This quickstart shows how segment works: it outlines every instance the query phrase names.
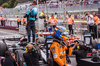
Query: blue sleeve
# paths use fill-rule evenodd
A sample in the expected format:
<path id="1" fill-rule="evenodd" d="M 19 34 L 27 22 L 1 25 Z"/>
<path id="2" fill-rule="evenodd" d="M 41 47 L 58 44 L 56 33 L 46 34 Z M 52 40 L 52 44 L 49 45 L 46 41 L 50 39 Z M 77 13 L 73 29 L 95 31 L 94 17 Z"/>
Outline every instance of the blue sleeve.
<path id="1" fill-rule="evenodd" d="M 35 21 L 35 18 L 29 17 L 29 20 L 31 20 Z"/>
<path id="2" fill-rule="evenodd" d="M 32 12 L 30 10 L 26 13 L 28 15 Z"/>
<path id="3" fill-rule="evenodd" d="M 29 17 L 30 11 L 30 10 L 25 14 L 24 18 Z"/>

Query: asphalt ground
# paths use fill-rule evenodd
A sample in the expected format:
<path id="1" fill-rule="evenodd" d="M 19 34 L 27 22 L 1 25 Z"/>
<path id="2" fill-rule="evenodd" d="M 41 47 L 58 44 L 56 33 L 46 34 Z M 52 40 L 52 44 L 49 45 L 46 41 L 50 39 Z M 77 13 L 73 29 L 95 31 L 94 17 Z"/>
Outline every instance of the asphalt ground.
<path id="1" fill-rule="evenodd" d="M 0 39 L 4 38 L 15 37 L 13 36 L 18 37 L 22 36 L 22 35 L 18 33 L 20 32 L 17 31 L 4 29 L 0 29 Z"/>

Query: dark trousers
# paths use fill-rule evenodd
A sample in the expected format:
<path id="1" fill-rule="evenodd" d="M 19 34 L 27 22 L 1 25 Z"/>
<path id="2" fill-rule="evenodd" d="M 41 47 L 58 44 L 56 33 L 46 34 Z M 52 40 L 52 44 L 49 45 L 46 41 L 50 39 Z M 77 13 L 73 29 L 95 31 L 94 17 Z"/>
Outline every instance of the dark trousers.
<path id="1" fill-rule="evenodd" d="M 93 32 L 94 28 L 93 29 L 94 25 L 93 26 L 89 25 L 88 25 L 88 29 L 90 33 Z"/>
<path id="2" fill-rule="evenodd" d="M 31 34 L 31 30 L 32 32 L 33 42 L 35 42 L 35 23 L 33 24 L 27 24 L 27 30 L 28 38 L 28 42 L 30 42 L 31 38 L 30 40 Z M 32 22 L 34 21 L 29 21 Z"/>
<path id="3" fill-rule="evenodd" d="M 69 30 L 69 34 L 73 34 L 73 27 L 70 23 L 68 26 Z"/>
<path id="4" fill-rule="evenodd" d="M 97 31 L 98 33 L 97 29 L 97 25 L 95 24 L 93 28 L 94 28 L 93 33 L 94 31 L 93 39 L 97 38 Z"/>
<path id="5" fill-rule="evenodd" d="M 47 25 L 46 20 L 44 20 L 44 26 L 46 29 Z"/>
<path id="6" fill-rule="evenodd" d="M 40 19 L 42 19 L 46 18 L 46 16 L 39 16 Z"/>
<path id="7" fill-rule="evenodd" d="M 51 25 L 52 32 L 53 30 L 54 32 L 54 28 L 57 26 L 55 25 Z"/>
<path id="8" fill-rule="evenodd" d="M 1 20 L 1 26 L 4 26 L 3 20 Z"/>
<path id="9" fill-rule="evenodd" d="M 20 24 L 21 26 L 21 22 L 17 22 L 17 23 L 18 29 Z"/>

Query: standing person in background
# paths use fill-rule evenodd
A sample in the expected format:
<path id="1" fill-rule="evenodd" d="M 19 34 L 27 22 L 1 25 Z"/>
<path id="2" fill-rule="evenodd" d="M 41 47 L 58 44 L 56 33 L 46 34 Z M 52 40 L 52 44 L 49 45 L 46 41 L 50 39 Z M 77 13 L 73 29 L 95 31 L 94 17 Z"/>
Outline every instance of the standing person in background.
<path id="1" fill-rule="evenodd" d="M 95 12 L 93 12 L 93 19 L 95 24 L 97 25 L 99 22 L 99 20 L 98 15 L 97 17 Z"/>
<path id="2" fill-rule="evenodd" d="M 92 33 L 93 31 L 94 22 L 93 19 L 93 15 L 90 14 L 90 12 L 88 12 L 84 15 L 86 16 L 83 18 L 87 20 L 88 28 L 89 32 Z"/>
<path id="3" fill-rule="evenodd" d="M 68 17 L 66 16 L 66 12 L 64 15 L 68 20 L 68 22 L 69 34 L 73 34 L 73 27 L 74 21 L 73 16 L 72 18 L 70 13 L 68 13 Z M 64 10 L 65 10 L 65 9 L 64 8 Z"/>
<path id="4" fill-rule="evenodd" d="M 45 23 L 46 21 L 46 16 L 44 12 L 45 11 L 42 11 L 39 17 L 40 19 L 44 19 L 44 28 L 45 27 L 48 25 Z"/>
<path id="5" fill-rule="evenodd" d="M 74 21 L 73 16 L 72 18 L 70 14 L 68 14 L 68 27 L 70 31 L 70 34 L 73 34 L 73 27 Z"/>
<path id="6" fill-rule="evenodd" d="M 0 20 L 1 22 L 1 26 L 4 26 L 3 19 L 5 18 L 1 15 Z"/>
<path id="7" fill-rule="evenodd" d="M 49 21 L 52 29 L 52 30 L 56 27 L 57 21 L 58 20 L 54 17 L 54 13 L 53 15 L 52 13 L 51 18 L 50 17 L 48 21 L 46 22 L 48 23 Z"/>
<path id="8" fill-rule="evenodd" d="M 23 15 L 22 20 L 23 25 L 26 21 L 26 20 Z"/>
<path id="9" fill-rule="evenodd" d="M 19 25 L 21 25 L 21 22 L 19 16 L 17 16 L 17 24 L 19 29 Z"/>
<path id="10" fill-rule="evenodd" d="M 94 34 L 93 39 L 95 39 L 97 35 L 97 31 L 98 33 L 97 28 L 98 30 L 97 26 L 99 22 L 99 20 L 98 15 L 97 17 L 95 12 L 93 12 L 93 16 L 94 24 Z"/>

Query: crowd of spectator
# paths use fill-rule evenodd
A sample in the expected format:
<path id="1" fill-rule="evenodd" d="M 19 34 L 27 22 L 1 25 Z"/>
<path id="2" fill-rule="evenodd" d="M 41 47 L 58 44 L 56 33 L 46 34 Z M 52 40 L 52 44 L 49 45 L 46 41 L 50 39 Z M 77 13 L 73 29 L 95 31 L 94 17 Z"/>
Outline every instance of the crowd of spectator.
<path id="1" fill-rule="evenodd" d="M 99 1 L 95 0 L 83 0 L 81 1 L 77 0 L 79 1 L 75 0 L 73 1 L 66 1 L 66 6 L 73 6 L 86 5 L 95 4 L 99 4 Z"/>
<path id="2" fill-rule="evenodd" d="M 61 2 L 63 4 L 65 3 L 66 6 L 79 6 L 79 5 L 89 5 L 92 4 L 93 5 L 93 4 L 99 4 L 100 2 L 98 0 L 82 0 L 80 1 L 80 0 L 73 0 L 73 1 L 72 0 L 68 0 L 66 1 L 66 0 L 63 1 L 60 1 L 60 2 L 57 1 L 51 1 L 50 3 L 51 3 L 51 4 L 49 4 L 51 6 L 51 4 L 56 3 L 57 6 Z M 39 4 L 45 4 L 46 2 L 45 0 L 39 0 L 39 2 L 38 2 Z M 32 5 L 37 5 L 37 1 L 36 0 L 33 1 L 33 3 L 31 4 L 31 7 Z M 48 3 L 48 2 L 47 3 Z"/>
<path id="3" fill-rule="evenodd" d="M 38 4 L 39 3 L 40 4 L 45 4 L 46 2 L 46 0 L 39 0 Z M 33 5 L 37 5 L 37 2 L 38 1 L 34 0 L 32 4 L 31 3 L 31 7 Z"/>
<path id="4" fill-rule="evenodd" d="M 38 4 L 39 2 L 39 8 L 42 9 L 40 8 L 45 8 L 46 6 L 45 2 L 46 3 L 48 4 L 48 7 L 52 8 L 56 8 L 60 7 L 61 4 L 61 7 L 65 7 L 66 5 L 66 7 L 70 6 L 74 6 L 85 5 L 89 5 L 93 4 L 91 5 L 96 4 L 100 4 L 100 1 L 96 0 L 81 0 L 83 1 L 77 0 L 72 0 L 74 1 L 70 0 L 64 1 L 64 0 L 59 2 L 57 1 L 51 1 L 39 0 Z M 25 5 L 25 7 L 21 7 L 20 5 L 20 10 L 18 11 L 23 10 L 27 10 L 28 8 L 28 10 L 32 8 L 32 7 L 37 5 L 37 0 L 33 0 L 33 1 L 30 5 L 30 6 Z"/>
<path id="5" fill-rule="evenodd" d="M 81 0 L 81 1 L 80 0 L 64 0 L 62 1 L 60 0 L 60 2 L 57 1 L 53 1 L 53 0 L 51 2 L 49 0 L 47 1 L 47 0 L 38 0 L 39 2 L 38 2 L 39 4 L 42 4 L 42 5 L 40 5 L 40 8 L 43 5 L 43 7 L 45 7 L 46 3 L 49 4 L 50 8 L 51 6 L 57 6 L 58 7 L 59 5 L 61 3 L 62 6 L 65 6 L 66 5 L 66 6 L 79 6 L 79 5 L 90 5 L 91 4 L 93 5 L 93 4 L 100 4 L 100 0 Z M 34 6 L 34 5 L 37 5 L 37 0 L 33 0 L 33 2 L 30 4 L 30 6 L 25 5 L 25 7 L 22 7 L 20 6 L 20 10 L 24 10 L 24 9 L 27 9 L 30 8 L 30 6 Z M 4 9 L 4 8 L 0 7 L 0 9 Z M 55 4 L 55 3 L 57 3 Z M 64 5 L 64 4 L 66 4 Z"/>

